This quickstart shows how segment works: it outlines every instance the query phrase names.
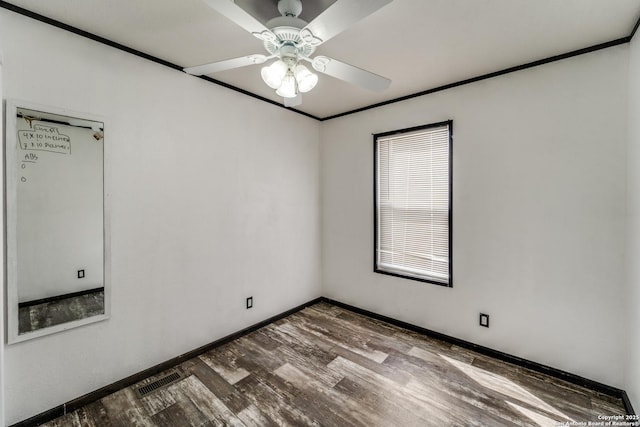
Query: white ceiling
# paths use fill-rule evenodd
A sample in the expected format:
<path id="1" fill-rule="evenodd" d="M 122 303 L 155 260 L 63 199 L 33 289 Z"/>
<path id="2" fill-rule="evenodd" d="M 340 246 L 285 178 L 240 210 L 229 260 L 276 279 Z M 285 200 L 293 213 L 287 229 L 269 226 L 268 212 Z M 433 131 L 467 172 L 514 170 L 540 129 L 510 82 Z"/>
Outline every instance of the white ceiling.
<path id="1" fill-rule="evenodd" d="M 304 95 L 302 104 L 297 109 L 322 118 L 496 71 L 629 36 L 640 15 L 640 0 L 395 0 L 320 46 L 315 53 L 332 57 L 392 79 L 391 87 L 382 93 L 370 92 L 323 74 L 314 90 Z M 257 53 L 265 53 L 260 41 L 210 8 L 201 0 L 9 0 L 13 4 L 181 66 L 192 66 Z M 274 101 L 282 101 L 260 78 L 260 66 L 249 67 L 212 74 L 213 78 Z M 263 22 L 278 15 L 275 0 L 235 0 L 240 5 Z M 303 0 L 303 19 L 309 21 L 336 0 Z"/>

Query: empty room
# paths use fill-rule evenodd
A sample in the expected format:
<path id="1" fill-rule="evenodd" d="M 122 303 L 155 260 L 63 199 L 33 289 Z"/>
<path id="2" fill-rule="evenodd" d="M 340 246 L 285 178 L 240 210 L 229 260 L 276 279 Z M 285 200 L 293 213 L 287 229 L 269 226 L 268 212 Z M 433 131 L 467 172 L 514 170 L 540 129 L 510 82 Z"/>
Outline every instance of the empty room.
<path id="1" fill-rule="evenodd" d="M 0 426 L 640 426 L 640 221 L 640 0 L 0 0 L 0 96 L 2 102 L 3 290 L 0 294 Z"/>

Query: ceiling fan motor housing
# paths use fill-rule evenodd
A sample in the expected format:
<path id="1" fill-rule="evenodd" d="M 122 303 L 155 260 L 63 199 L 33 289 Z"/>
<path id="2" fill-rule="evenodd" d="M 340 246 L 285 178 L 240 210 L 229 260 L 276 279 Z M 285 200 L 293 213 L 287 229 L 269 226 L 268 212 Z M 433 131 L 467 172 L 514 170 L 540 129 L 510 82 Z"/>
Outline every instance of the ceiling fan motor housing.
<path id="1" fill-rule="evenodd" d="M 291 52 L 283 50 L 285 46 L 295 46 L 297 55 L 301 57 L 309 57 L 314 51 L 316 47 L 304 42 L 299 31 L 309 24 L 298 17 L 302 11 L 302 4 L 301 0 L 278 0 L 278 9 L 281 15 L 268 21 L 265 25 L 276 35 L 277 39 L 273 40 L 263 39 L 265 48 L 271 55 L 284 56 L 290 56 Z"/>
<path id="2" fill-rule="evenodd" d="M 272 55 L 280 56 L 283 54 L 291 54 L 291 47 L 294 47 L 298 56 L 307 58 L 312 55 L 316 47 L 309 44 L 302 43 L 302 39 L 300 36 L 300 28 L 289 26 L 278 26 L 270 29 L 277 36 L 277 40 L 264 40 L 264 48 Z"/>
<path id="3" fill-rule="evenodd" d="M 278 0 L 278 9 L 282 16 L 286 16 L 293 17 L 297 18 L 302 11 L 302 4 L 301 0 Z"/>

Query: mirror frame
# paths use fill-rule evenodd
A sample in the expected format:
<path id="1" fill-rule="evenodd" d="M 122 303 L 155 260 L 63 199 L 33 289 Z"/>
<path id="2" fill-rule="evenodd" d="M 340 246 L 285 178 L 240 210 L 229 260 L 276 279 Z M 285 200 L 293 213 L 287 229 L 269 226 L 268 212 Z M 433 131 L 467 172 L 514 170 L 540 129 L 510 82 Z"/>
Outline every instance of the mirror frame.
<path id="1" fill-rule="evenodd" d="M 110 193 L 109 189 L 110 179 L 110 144 L 106 143 L 107 139 L 106 132 L 103 141 L 103 273 L 104 295 L 104 313 L 47 327 L 33 331 L 19 334 L 19 327 L 18 287 L 17 280 L 18 270 L 17 247 L 17 187 L 19 171 L 17 165 L 17 111 L 21 108 L 83 120 L 102 122 L 104 131 L 108 128 L 104 117 L 12 99 L 7 99 L 5 109 L 5 152 L 6 174 L 5 178 L 6 226 L 6 250 L 7 322 L 7 344 L 12 344 L 48 335 L 105 320 L 110 317 L 111 300 L 110 207 Z"/>

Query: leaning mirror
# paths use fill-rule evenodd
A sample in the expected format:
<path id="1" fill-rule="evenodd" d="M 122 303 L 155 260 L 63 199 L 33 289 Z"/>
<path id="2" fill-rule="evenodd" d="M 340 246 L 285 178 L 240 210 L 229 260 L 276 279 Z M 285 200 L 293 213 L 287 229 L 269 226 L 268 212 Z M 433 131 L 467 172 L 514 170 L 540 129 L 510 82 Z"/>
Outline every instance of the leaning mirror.
<path id="1" fill-rule="evenodd" d="M 106 281 L 107 264 L 105 206 L 105 137 L 104 120 L 96 117 L 17 101 L 6 101 L 6 139 L 7 279 L 7 323 L 9 344 L 102 320 L 108 318 L 109 290 Z"/>

